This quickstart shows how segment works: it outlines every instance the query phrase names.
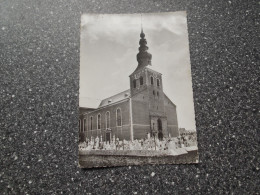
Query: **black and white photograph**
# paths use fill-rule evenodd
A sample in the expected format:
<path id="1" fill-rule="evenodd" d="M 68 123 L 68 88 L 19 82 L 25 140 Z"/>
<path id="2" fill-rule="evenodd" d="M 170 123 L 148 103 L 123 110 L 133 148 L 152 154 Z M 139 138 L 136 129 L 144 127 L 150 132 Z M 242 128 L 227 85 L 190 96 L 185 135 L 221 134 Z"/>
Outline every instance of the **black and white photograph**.
<path id="1" fill-rule="evenodd" d="M 124 1 L 116 0 L 55 1 L 51 0 L 38 1 L 32 0 L 1 0 L 0 5 L 0 112 L 0 195 L 20 194 L 53 195 L 59 194 L 108 195 L 212 195 L 219 194 L 242 195 L 260 195 L 260 130 L 259 125 L 260 103 L 259 0 L 216 1 L 190 0 L 185 1 L 139 0 Z"/>
<path id="2" fill-rule="evenodd" d="M 151 14 L 83 14 L 81 18 L 80 53 L 79 122 L 79 167 L 84 168 L 120 166 L 152 164 L 183 164 L 198 163 L 198 150 L 192 84 L 189 47 L 187 19 L 185 11 Z"/>

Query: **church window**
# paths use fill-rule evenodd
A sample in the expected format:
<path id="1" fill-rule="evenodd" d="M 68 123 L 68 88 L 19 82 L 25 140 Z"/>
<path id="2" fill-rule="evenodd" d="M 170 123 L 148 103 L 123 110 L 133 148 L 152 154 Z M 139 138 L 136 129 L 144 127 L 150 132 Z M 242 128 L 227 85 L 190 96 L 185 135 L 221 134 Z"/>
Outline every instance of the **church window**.
<path id="1" fill-rule="evenodd" d="M 83 121 L 83 132 L 87 130 L 87 122 L 85 118 Z"/>
<path id="2" fill-rule="evenodd" d="M 90 130 L 93 130 L 93 117 L 91 115 L 90 120 Z"/>
<path id="3" fill-rule="evenodd" d="M 153 94 L 155 98 L 155 91 L 153 89 Z"/>
<path id="4" fill-rule="evenodd" d="M 151 75 L 151 85 L 153 85 L 153 77 Z"/>
<path id="5" fill-rule="evenodd" d="M 159 92 L 157 92 L 157 96 L 159 99 Z"/>
<path id="6" fill-rule="evenodd" d="M 141 75 L 140 80 L 140 85 L 143 85 L 143 77 Z"/>
<path id="7" fill-rule="evenodd" d="M 157 79 L 157 84 L 158 88 L 160 85 L 160 81 L 161 80 Z"/>
<path id="8" fill-rule="evenodd" d="M 79 125 L 79 132 L 81 132 L 81 121 L 80 119 L 78 123 Z"/>
<path id="9" fill-rule="evenodd" d="M 106 128 L 110 128 L 110 112 L 106 112 Z"/>
<path id="10" fill-rule="evenodd" d="M 136 88 L 136 79 L 134 79 L 133 82 L 133 87 Z"/>
<path id="11" fill-rule="evenodd" d="M 122 126 L 122 117 L 121 110 L 119 107 L 116 112 L 117 122 L 117 126 Z"/>
<path id="12" fill-rule="evenodd" d="M 97 129 L 101 129 L 101 116 L 102 115 L 98 114 L 97 121 Z"/>

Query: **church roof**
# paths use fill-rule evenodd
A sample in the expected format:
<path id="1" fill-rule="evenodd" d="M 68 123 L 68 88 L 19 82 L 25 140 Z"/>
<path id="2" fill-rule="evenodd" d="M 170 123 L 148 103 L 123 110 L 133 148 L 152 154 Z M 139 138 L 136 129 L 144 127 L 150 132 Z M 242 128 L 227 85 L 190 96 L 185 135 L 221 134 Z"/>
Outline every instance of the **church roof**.
<path id="1" fill-rule="evenodd" d="M 96 109 L 94 108 L 84 107 L 80 107 L 79 110 L 79 114 L 82 114 L 93 111 L 94 110 Z"/>
<path id="2" fill-rule="evenodd" d="M 132 74 L 130 74 L 130 76 L 139 72 L 142 70 L 145 70 L 146 69 L 161 75 L 163 74 L 159 72 L 158 71 L 153 69 L 154 68 L 149 67 L 148 69 L 148 67 L 138 68 L 138 66 Z"/>
<path id="3" fill-rule="evenodd" d="M 175 108 L 176 106 L 167 95 L 163 92 L 164 94 L 164 96 Z"/>
<path id="4" fill-rule="evenodd" d="M 150 68 L 146 67 L 147 69 L 153 72 L 155 72 L 161 75 L 163 74 L 159 72 L 158 71 L 153 69 L 149 67 Z"/>
<path id="5" fill-rule="evenodd" d="M 111 104 L 121 101 L 130 97 L 130 89 L 129 89 L 127 90 L 126 90 L 122 92 L 119 93 L 107 98 L 102 100 L 98 108 L 100 108 L 108 105 Z"/>

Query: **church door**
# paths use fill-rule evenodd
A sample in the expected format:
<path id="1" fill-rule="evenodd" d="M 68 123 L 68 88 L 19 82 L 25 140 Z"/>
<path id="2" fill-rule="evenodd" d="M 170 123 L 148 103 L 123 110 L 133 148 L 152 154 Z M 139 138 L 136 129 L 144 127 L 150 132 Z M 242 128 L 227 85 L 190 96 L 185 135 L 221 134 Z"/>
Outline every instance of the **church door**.
<path id="1" fill-rule="evenodd" d="M 106 132 L 106 142 L 109 142 L 110 145 L 111 139 L 111 132 Z"/>
<path id="2" fill-rule="evenodd" d="M 157 120 L 158 128 L 158 136 L 159 140 L 162 140 L 163 138 L 162 127 L 162 123 L 161 119 L 159 119 Z"/>

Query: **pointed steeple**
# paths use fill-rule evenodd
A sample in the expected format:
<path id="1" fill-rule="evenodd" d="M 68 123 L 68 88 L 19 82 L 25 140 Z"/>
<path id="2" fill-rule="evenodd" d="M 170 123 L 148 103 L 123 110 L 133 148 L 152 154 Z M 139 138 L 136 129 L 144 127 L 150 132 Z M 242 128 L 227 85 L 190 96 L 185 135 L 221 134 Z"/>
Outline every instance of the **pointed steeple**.
<path id="1" fill-rule="evenodd" d="M 151 64 L 152 55 L 151 54 L 147 52 L 148 48 L 147 46 L 147 42 L 145 38 L 145 35 L 143 31 L 143 30 L 142 26 L 141 29 L 140 38 L 141 38 L 139 42 L 140 47 L 139 48 L 139 53 L 137 55 L 138 66 L 137 69 L 139 69 Z"/>

